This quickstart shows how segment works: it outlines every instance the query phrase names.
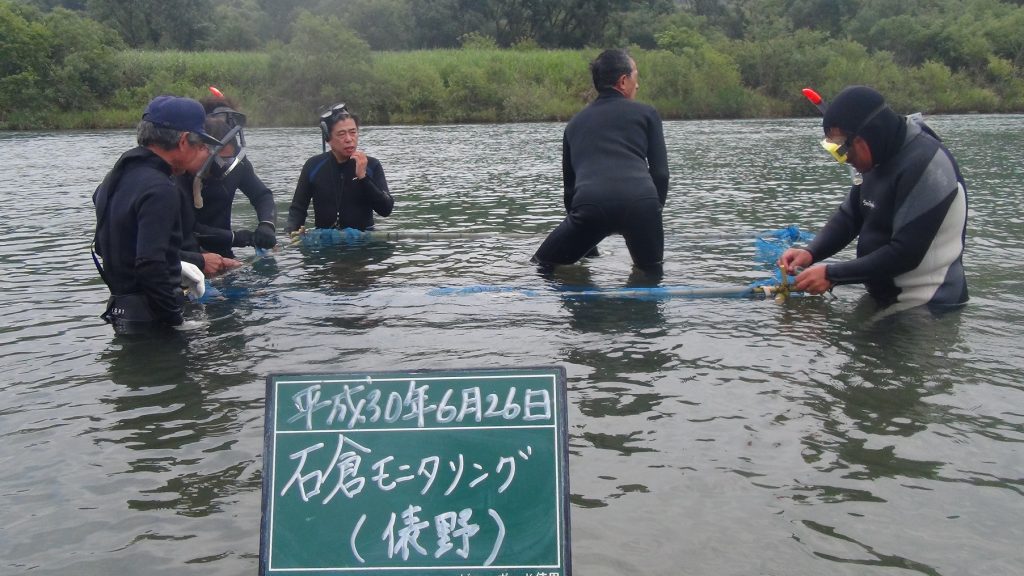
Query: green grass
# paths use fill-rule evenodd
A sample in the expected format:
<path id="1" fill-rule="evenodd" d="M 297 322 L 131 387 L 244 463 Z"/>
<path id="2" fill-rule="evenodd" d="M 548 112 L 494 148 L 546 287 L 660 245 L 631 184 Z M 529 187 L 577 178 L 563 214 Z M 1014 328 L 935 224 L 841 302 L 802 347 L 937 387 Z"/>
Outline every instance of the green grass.
<path id="1" fill-rule="evenodd" d="M 97 110 L 43 111 L 16 111 L 0 122 L 0 128 L 122 128 L 134 126 L 149 99 L 163 93 L 199 98 L 209 94 L 207 86 L 214 85 L 236 100 L 254 126 L 297 125 L 316 121 L 311 102 L 324 105 L 345 100 L 370 124 L 401 124 L 564 121 L 583 107 L 594 95 L 587 65 L 595 50 L 528 50 L 470 49 L 372 53 L 369 64 L 346 76 L 344 66 L 326 75 L 331 86 L 318 84 L 314 72 L 323 69 L 323 61 L 277 47 L 267 52 L 237 52 L 125 51 L 118 54 L 116 88 Z M 655 105 L 664 118 L 730 118 L 808 115 L 814 113 L 800 97 L 798 88 L 787 86 L 773 94 L 762 87 L 746 86 L 735 57 L 713 49 L 679 55 L 669 51 L 632 51 L 640 71 L 640 100 Z M 928 88 L 911 94 L 909 89 L 893 93 L 894 106 L 912 98 L 914 109 L 935 112 L 1002 111 L 1007 105 L 1024 106 L 1021 96 L 1009 97 L 1021 85 L 1014 77 L 1003 81 L 1004 89 L 973 85 L 965 75 L 931 64 L 914 69 L 901 69 L 887 58 L 860 51 L 838 50 L 827 51 L 825 67 L 815 64 L 822 90 L 854 83 L 877 84 L 884 91 L 910 77 Z M 271 71 L 275 58 L 280 70 L 298 71 L 291 80 L 275 79 Z"/>

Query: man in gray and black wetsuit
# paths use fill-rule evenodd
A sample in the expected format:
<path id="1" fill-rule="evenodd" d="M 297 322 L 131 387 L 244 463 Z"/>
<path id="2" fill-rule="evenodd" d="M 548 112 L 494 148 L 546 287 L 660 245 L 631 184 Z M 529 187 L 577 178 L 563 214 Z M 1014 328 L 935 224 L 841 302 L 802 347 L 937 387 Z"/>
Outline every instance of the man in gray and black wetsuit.
<path id="1" fill-rule="evenodd" d="M 816 295 L 838 284 L 864 283 L 870 295 L 883 307 L 891 306 L 896 310 L 926 304 L 933 308 L 959 307 L 968 301 L 968 292 L 962 260 L 966 236 L 967 203 L 966 188 L 956 162 L 934 132 L 917 116 L 899 116 L 889 108 L 881 94 L 868 87 L 854 86 L 844 89 L 826 109 L 822 125 L 826 136 L 822 143 L 838 161 L 850 164 L 864 176 L 862 182 L 854 185 L 843 203 L 808 247 L 788 249 L 778 261 L 791 273 L 801 267 L 808 267 L 797 276 L 794 287 Z M 855 260 L 812 266 L 838 252 L 858 237 Z"/>
<path id="2" fill-rule="evenodd" d="M 566 219 L 544 240 L 531 261 L 546 266 L 574 263 L 589 253 L 607 236 L 618 233 L 622 235 L 635 265 L 643 270 L 660 272 L 664 249 L 662 210 L 668 192 L 669 172 L 661 119 L 653 107 L 634 101 L 638 86 L 636 63 L 623 50 L 605 50 L 590 64 L 594 85 L 599 94 L 597 99 L 570 120 L 563 135 L 563 178 Z"/>

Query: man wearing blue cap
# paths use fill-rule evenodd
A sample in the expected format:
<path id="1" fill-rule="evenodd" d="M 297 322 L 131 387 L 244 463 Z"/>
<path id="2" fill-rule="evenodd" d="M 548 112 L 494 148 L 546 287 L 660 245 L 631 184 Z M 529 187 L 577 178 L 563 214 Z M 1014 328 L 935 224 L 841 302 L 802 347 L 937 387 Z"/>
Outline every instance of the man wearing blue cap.
<path id="1" fill-rule="evenodd" d="M 790 272 L 806 267 L 796 278 L 794 287 L 816 295 L 838 284 L 864 283 L 870 295 L 889 312 L 925 304 L 934 309 L 957 307 L 967 303 L 968 293 L 962 259 L 966 237 L 967 204 L 966 187 L 955 159 L 919 115 L 901 116 L 890 109 L 880 93 L 863 85 L 845 88 L 826 108 L 822 125 L 826 136 L 822 144 L 838 162 L 851 164 L 863 177 L 851 189 L 846 199 L 807 248 L 787 249 L 778 262 Z M 844 249 L 855 237 L 858 241 L 855 260 L 812 266 Z"/>
<path id="2" fill-rule="evenodd" d="M 106 311 L 101 317 L 113 326 L 116 334 L 130 334 L 183 325 L 182 267 L 179 253 L 182 243 L 181 197 L 171 176 L 200 169 L 210 153 L 209 147 L 220 143 L 204 131 L 205 111 L 196 100 L 172 96 L 158 96 L 148 104 L 137 130 L 137 146 L 121 156 L 93 194 L 97 220 L 94 242 L 96 252 L 103 257 L 103 265 L 94 257 L 98 271 L 111 292 Z"/>

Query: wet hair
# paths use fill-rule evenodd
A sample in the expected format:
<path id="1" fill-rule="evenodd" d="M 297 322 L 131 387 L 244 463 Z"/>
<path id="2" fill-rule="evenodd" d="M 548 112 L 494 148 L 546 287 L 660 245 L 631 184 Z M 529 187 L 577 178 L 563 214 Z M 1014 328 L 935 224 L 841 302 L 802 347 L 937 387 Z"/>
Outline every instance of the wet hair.
<path id="1" fill-rule="evenodd" d="M 633 69 L 630 57 L 626 51 L 621 49 L 608 49 L 599 54 L 589 65 L 595 89 L 600 90 L 614 87 L 621 76 L 631 74 Z"/>
<path id="2" fill-rule="evenodd" d="M 159 126 L 143 119 L 138 125 L 137 130 L 137 143 L 141 146 L 156 146 L 165 150 L 172 150 L 176 148 L 183 132 L 178 130 Z M 204 143 L 198 134 L 188 132 L 187 140 L 191 144 L 197 146 Z"/>
<path id="3" fill-rule="evenodd" d="M 347 114 L 340 114 L 332 116 L 327 122 L 329 132 L 337 122 L 345 119 L 350 118 L 355 122 L 357 128 L 361 126 L 361 122 L 359 116 L 356 114 L 351 112 L 347 112 Z"/>
<path id="4" fill-rule="evenodd" d="M 231 127 L 225 119 L 217 116 L 207 116 L 204 125 L 206 132 L 219 140 L 223 139 L 231 129 Z"/>
<path id="5" fill-rule="evenodd" d="M 219 107 L 226 107 L 234 110 L 238 110 L 236 103 L 231 99 L 227 97 L 219 97 L 210 95 L 199 100 L 205 110 L 206 114 L 210 114 L 214 110 Z"/>

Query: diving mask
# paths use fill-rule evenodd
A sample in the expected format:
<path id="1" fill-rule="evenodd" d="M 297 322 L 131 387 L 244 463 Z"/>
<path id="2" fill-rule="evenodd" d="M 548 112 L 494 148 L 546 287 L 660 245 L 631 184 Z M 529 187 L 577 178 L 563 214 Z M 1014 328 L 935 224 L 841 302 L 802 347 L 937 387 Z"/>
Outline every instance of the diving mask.
<path id="1" fill-rule="evenodd" d="M 850 143 L 848 139 L 841 143 L 837 143 L 827 137 L 821 140 L 820 145 L 824 149 L 840 164 L 846 164 L 848 160 L 848 151 Z"/>
<path id="2" fill-rule="evenodd" d="M 211 151 L 211 155 L 198 174 L 201 177 L 206 177 L 213 163 L 221 168 L 222 176 L 226 176 L 243 161 L 246 155 L 246 145 L 243 129 L 246 123 L 246 116 L 227 106 L 219 106 L 209 113 L 207 123 L 208 129 L 214 131 L 215 137 L 219 137 L 219 145 Z M 229 156 L 221 156 L 221 151 L 229 146 L 233 147 L 233 153 Z"/>

